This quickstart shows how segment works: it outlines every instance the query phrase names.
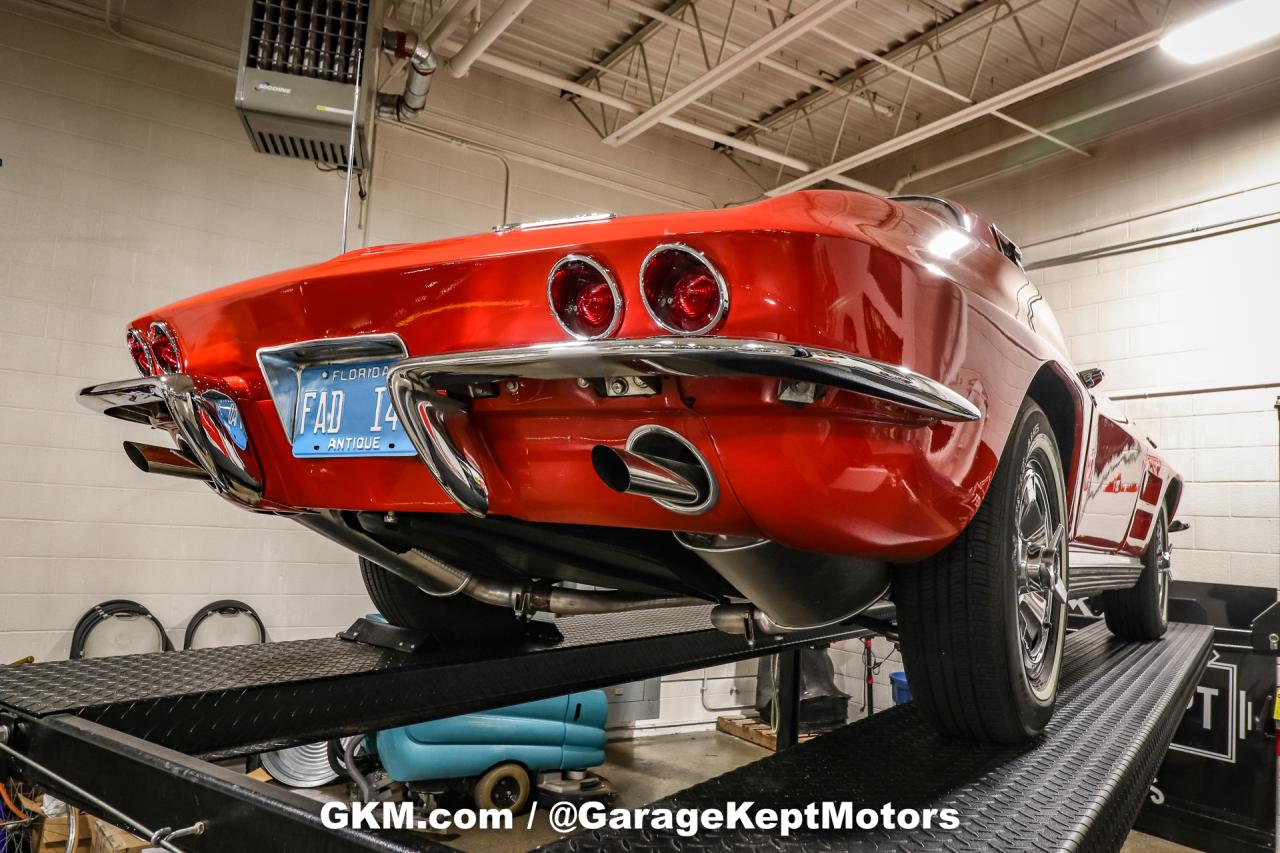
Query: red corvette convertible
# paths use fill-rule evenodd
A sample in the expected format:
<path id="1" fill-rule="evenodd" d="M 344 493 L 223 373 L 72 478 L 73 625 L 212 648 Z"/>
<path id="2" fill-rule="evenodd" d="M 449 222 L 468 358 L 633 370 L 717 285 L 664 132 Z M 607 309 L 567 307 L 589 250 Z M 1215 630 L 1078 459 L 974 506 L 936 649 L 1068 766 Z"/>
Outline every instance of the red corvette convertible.
<path id="1" fill-rule="evenodd" d="M 1022 271 L 1018 249 L 993 226 L 959 205 L 931 197 L 883 198 L 842 191 L 810 191 L 731 209 L 617 219 L 602 216 L 501 227 L 481 236 L 355 251 L 321 264 L 255 279 L 158 309 L 130 326 L 126 340 L 142 377 L 95 386 L 79 394 L 87 407 L 170 432 L 172 447 L 126 442 L 125 452 L 143 470 L 198 479 L 250 510 L 287 515 L 357 553 L 372 600 L 392 622 L 428 631 L 442 644 L 494 642 L 520 632 L 530 614 L 622 611 L 708 602 L 717 627 L 760 637 L 842 622 L 891 595 L 913 694 L 946 732 L 1004 742 L 1040 732 L 1053 712 L 1069 599 L 1098 595 L 1112 631 L 1129 639 L 1156 639 L 1164 632 L 1169 582 L 1169 533 L 1182 483 L 1147 440 L 1091 390 L 1102 373 L 1073 370 L 1052 312 Z"/>

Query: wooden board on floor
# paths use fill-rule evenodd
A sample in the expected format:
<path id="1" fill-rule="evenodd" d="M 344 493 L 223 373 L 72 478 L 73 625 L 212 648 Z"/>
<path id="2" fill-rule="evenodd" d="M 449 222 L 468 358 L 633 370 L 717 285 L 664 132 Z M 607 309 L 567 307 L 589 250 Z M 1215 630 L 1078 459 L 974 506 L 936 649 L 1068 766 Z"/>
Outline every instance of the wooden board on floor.
<path id="1" fill-rule="evenodd" d="M 777 737 L 770 724 L 756 715 L 733 715 L 718 717 L 716 726 L 719 731 L 736 736 L 772 751 L 777 751 Z M 818 732 L 801 732 L 797 741 L 802 743 L 817 736 Z"/>

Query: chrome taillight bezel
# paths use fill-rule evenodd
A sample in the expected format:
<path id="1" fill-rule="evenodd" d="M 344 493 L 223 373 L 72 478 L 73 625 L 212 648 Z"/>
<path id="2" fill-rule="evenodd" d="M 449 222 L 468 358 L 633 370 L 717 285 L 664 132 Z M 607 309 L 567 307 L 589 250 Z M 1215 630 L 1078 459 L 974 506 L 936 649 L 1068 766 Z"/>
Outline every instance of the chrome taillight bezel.
<path id="1" fill-rule="evenodd" d="M 549 270 L 546 280 L 546 294 L 549 311 L 559 326 L 574 339 L 587 341 L 607 338 L 615 334 L 621 324 L 625 311 L 625 307 L 621 291 L 616 279 L 607 267 L 590 256 L 577 253 L 571 253 L 559 259 Z M 603 331 L 593 335 L 585 335 L 575 330 L 565 323 L 557 310 L 552 290 L 555 274 L 562 266 L 575 262 L 585 263 L 601 275 L 609 289 L 613 300 L 614 308 L 613 315 L 609 324 Z"/>
<path id="2" fill-rule="evenodd" d="M 640 267 L 638 282 L 642 302 L 650 317 L 663 329 L 682 336 L 695 336 L 705 334 L 717 328 L 723 321 L 729 310 L 729 290 L 726 279 L 713 262 L 703 252 L 685 243 L 673 242 L 658 245 L 647 254 Z M 686 330 L 670 324 L 663 319 L 651 304 L 645 286 L 646 273 L 650 265 L 657 256 L 666 251 L 675 251 L 689 255 L 707 268 L 716 284 L 719 295 L 719 308 L 708 323 L 696 329 Z"/>
<path id="3" fill-rule="evenodd" d="M 136 342 L 146 357 L 147 369 L 143 376 L 156 376 L 156 362 L 146 335 L 136 328 L 127 329 L 126 341 L 130 348 L 130 355 L 136 366 L 141 370 L 132 354 L 132 344 Z"/>
<path id="4" fill-rule="evenodd" d="M 162 321 L 155 321 L 150 324 L 146 338 L 154 369 L 158 372 L 152 375 L 174 375 L 183 373 L 185 365 L 185 360 L 179 338 L 170 325 Z M 171 343 L 177 358 L 177 367 L 172 370 L 167 369 L 155 354 L 154 343 L 158 333 L 164 335 Z"/>

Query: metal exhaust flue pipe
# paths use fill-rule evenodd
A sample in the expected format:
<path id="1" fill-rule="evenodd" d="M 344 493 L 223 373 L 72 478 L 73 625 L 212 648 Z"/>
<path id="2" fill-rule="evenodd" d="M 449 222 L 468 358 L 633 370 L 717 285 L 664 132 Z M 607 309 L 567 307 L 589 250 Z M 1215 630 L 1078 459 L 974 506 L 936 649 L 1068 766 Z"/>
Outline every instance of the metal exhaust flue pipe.
<path id="1" fill-rule="evenodd" d="M 383 48 L 399 58 L 407 60 L 405 87 L 402 95 L 379 95 L 378 111 L 381 116 L 390 118 L 411 119 L 417 116 L 425 106 L 430 89 L 432 78 L 437 69 L 437 62 L 427 42 L 414 34 L 386 29 L 383 34 Z"/>

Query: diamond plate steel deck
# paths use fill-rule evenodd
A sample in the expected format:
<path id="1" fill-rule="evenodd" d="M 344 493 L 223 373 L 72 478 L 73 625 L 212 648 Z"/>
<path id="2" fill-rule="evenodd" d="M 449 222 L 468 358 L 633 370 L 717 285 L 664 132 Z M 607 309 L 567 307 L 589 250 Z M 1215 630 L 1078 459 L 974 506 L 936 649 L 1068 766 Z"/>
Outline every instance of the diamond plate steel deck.
<path id="1" fill-rule="evenodd" d="M 564 640 L 553 644 L 533 643 L 486 652 L 406 654 L 339 639 L 320 639 L 0 667 L 0 705 L 32 717 L 71 714 L 187 754 L 219 755 L 272 748 L 411 723 L 741 659 L 799 645 L 826 642 L 866 632 L 847 626 L 802 633 L 752 647 L 743 639 L 710 628 L 709 606 L 557 619 Z"/>
<path id="2" fill-rule="evenodd" d="M 623 849 L 637 853 L 757 850 L 778 853 L 821 851 L 1118 851 L 1133 822 L 1210 654 L 1212 628 L 1173 623 L 1163 641 L 1141 644 L 1116 641 L 1100 623 L 1072 634 L 1067 641 L 1057 710 L 1044 736 L 1026 747 L 998 747 L 939 736 L 910 703 L 891 709 L 669 797 L 652 805 L 673 808 L 702 808 L 749 801 L 768 808 L 802 808 L 810 802 L 851 801 L 857 809 L 891 802 L 897 807 L 956 808 L 962 823 L 957 831 L 799 832 L 780 838 L 775 832 L 703 831 L 691 839 L 652 829 L 640 833 L 605 830 L 574 835 L 540 849 L 549 853 L 591 853 Z"/>

